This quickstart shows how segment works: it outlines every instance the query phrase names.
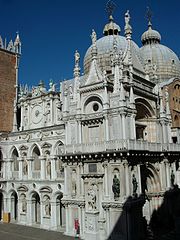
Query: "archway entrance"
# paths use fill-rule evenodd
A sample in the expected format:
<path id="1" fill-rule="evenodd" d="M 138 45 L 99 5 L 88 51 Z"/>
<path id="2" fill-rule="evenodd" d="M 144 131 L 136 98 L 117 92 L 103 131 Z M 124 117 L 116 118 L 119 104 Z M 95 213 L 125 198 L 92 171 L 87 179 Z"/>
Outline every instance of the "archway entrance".
<path id="1" fill-rule="evenodd" d="M 1 191 L 0 193 L 0 220 L 2 220 L 3 214 L 3 195 Z"/>
<path id="2" fill-rule="evenodd" d="M 56 218 L 57 223 L 57 227 L 62 228 L 65 226 L 65 211 L 63 206 L 62 203 L 63 194 L 61 194 L 57 196 L 56 201 L 56 216 L 57 220 Z"/>
<path id="3" fill-rule="evenodd" d="M 41 220 L 40 209 L 40 198 L 38 194 L 38 193 L 35 192 L 32 196 L 32 219 L 33 217 L 32 222 L 36 224 L 40 224 Z"/>
<path id="4" fill-rule="evenodd" d="M 142 193 L 146 195 L 147 197 L 146 202 L 143 208 L 143 213 L 147 220 L 149 221 L 150 219 L 150 217 L 154 209 L 157 209 L 162 202 L 162 198 L 160 194 L 161 188 L 159 176 L 155 168 L 152 164 L 148 163 L 147 164 L 141 165 L 140 169 L 141 173 L 141 185 Z"/>
<path id="5" fill-rule="evenodd" d="M 18 197 L 16 192 L 14 191 L 11 195 L 11 219 L 12 221 L 15 220 L 13 221 L 17 220 L 18 214 Z"/>

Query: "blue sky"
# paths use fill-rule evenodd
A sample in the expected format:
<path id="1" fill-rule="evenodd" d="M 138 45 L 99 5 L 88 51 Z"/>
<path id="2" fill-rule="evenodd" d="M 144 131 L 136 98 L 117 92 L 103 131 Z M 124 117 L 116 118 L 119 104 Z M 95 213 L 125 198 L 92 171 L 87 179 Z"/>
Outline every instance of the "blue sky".
<path id="1" fill-rule="evenodd" d="M 77 0 L 76 1 L 70 0 L 63 1 L 59 0 L 0 0 L 0 35 L 8 40 L 14 39 L 16 35 L 16 31 L 19 31 L 22 44 L 22 53 L 20 67 L 19 79 L 21 83 L 27 83 L 30 85 L 37 85 L 41 78 L 47 84 L 51 78 L 57 83 L 63 79 L 68 79 L 73 77 L 74 58 L 74 53 L 77 48 L 80 53 L 81 57 L 81 74 L 83 71 L 83 58 L 87 49 L 91 43 L 90 33 L 94 28 L 99 38 L 103 36 L 102 32 L 104 26 L 108 20 L 107 14 L 105 8 L 107 1 L 103 0 L 91 0 L 87 1 Z M 169 47 L 180 56 L 180 29 L 179 25 L 180 19 L 180 0 L 114 0 L 117 6 L 114 15 L 115 22 L 119 24 L 121 28 L 121 35 L 124 35 L 124 14 L 129 8 L 131 16 L 131 24 L 133 28 L 133 40 L 141 47 L 140 39 L 142 34 L 147 28 L 147 20 L 145 19 L 146 7 L 150 6 L 153 13 L 153 27 L 161 33 L 162 39 L 161 43 Z"/>

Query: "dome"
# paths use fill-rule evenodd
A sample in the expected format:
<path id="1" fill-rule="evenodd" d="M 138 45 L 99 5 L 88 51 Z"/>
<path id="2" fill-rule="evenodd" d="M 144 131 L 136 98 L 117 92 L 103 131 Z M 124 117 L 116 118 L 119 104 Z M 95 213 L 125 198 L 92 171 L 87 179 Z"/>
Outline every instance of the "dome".
<path id="1" fill-rule="evenodd" d="M 102 70 L 111 71 L 111 55 L 113 50 L 113 46 L 114 36 L 112 35 L 107 35 L 97 40 L 96 44 L 97 48 L 97 59 L 98 65 Z M 86 75 L 89 71 L 92 59 L 91 50 L 92 50 L 92 46 L 90 46 L 87 51 L 84 58 L 84 72 Z M 124 53 L 127 47 L 127 43 L 128 45 L 126 38 L 122 36 L 116 35 L 117 45 L 117 49 L 123 53 Z M 134 54 L 140 58 L 139 48 L 132 40 L 132 54 Z"/>
<path id="2" fill-rule="evenodd" d="M 158 31 L 152 29 L 152 27 L 151 23 L 149 23 L 149 27 L 147 31 L 145 31 L 142 35 L 141 40 L 143 44 L 144 45 L 154 43 L 160 43 L 161 39 L 161 36 Z"/>
<path id="3" fill-rule="evenodd" d="M 160 45 L 161 36 L 157 31 L 153 30 L 151 26 L 150 26 L 148 30 L 144 33 L 143 34 L 141 40 L 142 38 L 143 47 L 140 48 L 140 53 L 144 63 L 144 65 L 149 64 L 152 66 L 156 66 L 156 74 L 158 78 L 158 82 L 161 82 L 170 78 L 179 76 L 180 74 L 180 62 L 177 56 L 172 50 L 165 46 L 161 44 Z"/>

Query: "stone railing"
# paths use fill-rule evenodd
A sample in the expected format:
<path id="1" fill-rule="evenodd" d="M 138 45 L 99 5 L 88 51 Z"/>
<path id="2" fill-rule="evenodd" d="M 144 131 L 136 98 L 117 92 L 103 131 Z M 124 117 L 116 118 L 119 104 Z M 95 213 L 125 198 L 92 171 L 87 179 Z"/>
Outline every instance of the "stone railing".
<path id="1" fill-rule="evenodd" d="M 101 142 L 96 142 L 84 144 L 75 144 L 60 146 L 58 150 L 58 155 L 60 155 L 70 153 L 86 153 L 99 152 L 110 151 L 127 150 L 131 150 L 150 151 L 180 151 L 180 144 L 175 144 L 171 143 L 167 144 L 158 143 L 154 143 L 141 140 L 113 140 L 109 141 Z"/>
<path id="2" fill-rule="evenodd" d="M 19 179 L 19 171 L 12 171 L 12 179 L 16 179 L 14 180 Z"/>
<path id="3" fill-rule="evenodd" d="M 40 179 L 41 178 L 40 173 L 40 171 L 33 171 L 32 174 L 32 178 L 35 179 Z"/>
<path id="4" fill-rule="evenodd" d="M 3 171 L 0 171 L 0 179 L 3 179 Z"/>

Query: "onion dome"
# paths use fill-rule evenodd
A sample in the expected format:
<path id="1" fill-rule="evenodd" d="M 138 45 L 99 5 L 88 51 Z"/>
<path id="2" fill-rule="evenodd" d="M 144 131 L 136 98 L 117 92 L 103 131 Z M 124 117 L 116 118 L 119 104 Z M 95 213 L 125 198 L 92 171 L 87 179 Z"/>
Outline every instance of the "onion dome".
<path id="1" fill-rule="evenodd" d="M 144 68 L 147 69 L 156 69 L 156 73 L 155 74 L 157 77 L 157 81 L 158 83 L 180 75 L 180 63 L 179 59 L 175 53 L 170 49 L 166 46 L 160 44 L 161 38 L 161 36 L 158 31 L 152 30 L 152 25 L 153 24 L 149 23 L 147 31 L 143 33 L 141 38 L 143 46 L 140 49 L 140 53 L 144 63 Z"/>
<path id="2" fill-rule="evenodd" d="M 103 33 L 105 36 L 110 35 L 117 35 L 119 34 L 121 30 L 119 26 L 115 23 L 114 24 L 114 20 L 111 14 L 109 18 L 109 23 L 105 25 L 103 32 Z"/>
<path id="3" fill-rule="evenodd" d="M 149 21 L 148 28 L 148 30 L 142 34 L 141 40 L 143 45 L 154 43 L 160 43 L 161 39 L 161 36 L 158 31 L 152 29 L 152 25 Z"/>

